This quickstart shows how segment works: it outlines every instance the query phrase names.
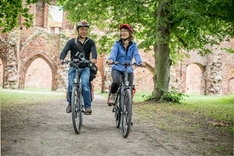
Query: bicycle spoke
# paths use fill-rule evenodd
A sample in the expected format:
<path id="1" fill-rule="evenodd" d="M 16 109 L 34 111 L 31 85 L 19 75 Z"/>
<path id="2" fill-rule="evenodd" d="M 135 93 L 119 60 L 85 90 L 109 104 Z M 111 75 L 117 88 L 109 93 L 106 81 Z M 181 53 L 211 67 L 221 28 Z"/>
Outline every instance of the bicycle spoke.
<path id="1" fill-rule="evenodd" d="M 131 123 L 132 113 L 132 107 L 131 94 L 130 89 L 127 89 L 124 94 L 122 108 L 122 113 L 123 111 L 122 118 L 122 129 L 123 137 L 126 137 L 124 138 L 128 137 L 128 136 L 130 132 Z"/>
<path id="2" fill-rule="evenodd" d="M 117 98 L 114 108 L 115 106 L 115 113 L 116 123 L 116 127 L 119 128 L 120 127 L 121 117 L 121 111 L 120 113 L 121 109 L 120 111 L 119 101 L 119 97 L 117 94 Z"/>
<path id="3" fill-rule="evenodd" d="M 82 121 L 82 114 L 80 106 L 80 102 L 81 102 L 79 95 L 80 96 L 78 92 L 78 89 L 75 87 L 74 86 L 72 92 L 72 96 L 71 100 L 72 99 L 71 103 L 72 107 L 72 121 L 74 130 L 78 135 L 80 132 Z"/>

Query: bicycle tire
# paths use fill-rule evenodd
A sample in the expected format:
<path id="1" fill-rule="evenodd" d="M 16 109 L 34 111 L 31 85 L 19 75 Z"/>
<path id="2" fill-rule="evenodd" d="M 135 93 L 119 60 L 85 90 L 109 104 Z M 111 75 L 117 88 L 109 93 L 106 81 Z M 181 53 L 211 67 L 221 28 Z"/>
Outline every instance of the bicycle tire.
<path id="1" fill-rule="evenodd" d="M 119 95 L 117 95 L 117 99 L 114 108 L 115 106 L 115 117 L 116 121 L 115 119 L 116 123 L 116 128 L 119 128 L 120 127 L 121 119 L 121 112 L 120 107 L 121 109 L 119 99 Z"/>
<path id="2" fill-rule="evenodd" d="M 71 102 L 72 112 L 72 121 L 74 130 L 76 134 L 80 134 L 81 127 L 82 123 L 82 110 L 80 106 L 81 106 L 80 103 L 81 101 L 79 96 L 78 89 L 77 87 L 73 87 L 72 92 Z"/>
<path id="3" fill-rule="evenodd" d="M 126 89 L 124 92 L 123 98 L 121 106 L 122 115 L 121 116 L 122 126 L 121 124 L 122 128 L 122 134 L 124 138 L 127 138 L 130 132 L 131 125 L 132 119 L 132 104 L 131 93 L 130 89 Z"/>

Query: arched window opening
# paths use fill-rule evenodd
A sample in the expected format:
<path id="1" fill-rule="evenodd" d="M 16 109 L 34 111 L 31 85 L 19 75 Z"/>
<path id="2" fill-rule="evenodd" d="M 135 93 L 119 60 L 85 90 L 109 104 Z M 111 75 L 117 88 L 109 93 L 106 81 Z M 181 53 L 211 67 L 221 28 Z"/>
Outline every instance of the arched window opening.
<path id="1" fill-rule="evenodd" d="M 200 67 L 196 64 L 192 64 L 188 66 L 187 65 L 186 76 L 186 93 L 193 93 L 198 94 L 196 93 L 201 94 L 203 92 L 202 85 L 202 73 L 203 73 Z"/>
<path id="2" fill-rule="evenodd" d="M 39 58 L 38 58 L 34 60 L 29 67 L 26 74 L 25 75 L 25 89 L 30 88 L 38 88 L 51 90 L 52 78 L 52 72 L 49 66 L 43 59 Z"/>
<path id="3" fill-rule="evenodd" d="M 234 78 L 233 78 L 229 80 L 228 85 L 228 94 L 234 94 Z"/>
<path id="4" fill-rule="evenodd" d="M 2 59 L 0 59 L 0 88 L 4 87 L 3 86 L 3 68 L 4 70 Z"/>

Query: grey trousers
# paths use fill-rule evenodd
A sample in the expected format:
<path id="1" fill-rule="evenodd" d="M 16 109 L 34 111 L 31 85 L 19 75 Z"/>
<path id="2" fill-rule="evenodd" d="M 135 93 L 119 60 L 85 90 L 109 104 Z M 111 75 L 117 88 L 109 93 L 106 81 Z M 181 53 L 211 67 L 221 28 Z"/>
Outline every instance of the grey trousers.
<path id="1" fill-rule="evenodd" d="M 111 86 L 110 93 L 116 93 L 117 90 L 119 86 L 122 81 L 124 72 L 123 72 L 116 70 L 112 70 L 111 74 L 112 76 L 112 82 Z M 128 76 L 129 86 L 133 87 L 131 86 L 133 86 L 134 74 L 132 73 L 128 73 Z"/>

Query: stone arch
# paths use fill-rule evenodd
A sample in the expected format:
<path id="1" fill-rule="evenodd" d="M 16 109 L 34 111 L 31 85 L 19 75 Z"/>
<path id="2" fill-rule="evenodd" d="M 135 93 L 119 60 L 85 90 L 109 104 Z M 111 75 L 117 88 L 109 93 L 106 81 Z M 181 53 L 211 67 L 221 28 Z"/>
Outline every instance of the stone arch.
<path id="1" fill-rule="evenodd" d="M 47 39 L 51 41 L 53 45 L 52 44 L 53 48 L 55 48 L 56 51 L 59 51 L 59 44 L 57 40 L 59 37 L 60 36 L 54 36 L 52 40 L 52 36 L 49 35 L 49 34 L 42 31 L 38 31 L 36 32 L 35 32 L 28 37 L 23 44 L 21 48 L 20 53 L 25 51 L 25 49 L 27 49 L 29 44 L 32 42 L 33 42 L 33 40 L 42 37 L 40 38 L 44 38 Z"/>
<path id="2" fill-rule="evenodd" d="M 205 84 L 205 74 L 204 76 L 205 70 L 205 66 L 197 62 L 194 62 L 187 65 L 186 70 L 186 88 L 185 92 L 188 93 L 195 93 L 204 94 L 205 92 L 206 85 Z"/>
<path id="3" fill-rule="evenodd" d="M 55 90 L 57 89 L 57 85 L 58 83 L 56 79 L 57 65 L 55 62 L 57 62 L 59 47 L 59 42 L 60 40 L 59 35 L 52 35 L 42 31 L 43 30 L 38 30 L 23 40 L 21 40 L 21 47 L 18 56 L 19 56 L 19 60 L 22 61 L 19 66 L 19 73 L 20 73 L 18 89 L 24 89 L 25 87 L 25 74 L 27 73 L 28 69 L 28 68 L 35 59 L 40 58 L 44 60 L 47 63 L 51 70 L 52 74 L 52 81 L 51 90 Z"/>
<path id="4" fill-rule="evenodd" d="M 48 58 L 45 54 L 37 54 L 31 57 L 26 61 L 24 65 L 22 65 L 23 68 L 21 74 L 20 73 L 21 77 L 19 85 L 19 88 L 24 89 L 25 87 L 25 75 L 27 72 L 29 67 L 35 59 L 40 58 L 44 60 L 49 66 L 51 70 L 52 74 L 51 86 L 51 90 L 56 90 L 57 88 L 56 81 L 55 77 L 57 69 L 56 65 L 53 65 L 52 63 L 53 61 Z"/>
<path id="5" fill-rule="evenodd" d="M 0 76 L 2 80 L 1 79 L 2 83 L 2 87 L 4 87 L 5 80 L 4 75 L 5 77 L 5 68 L 7 64 L 7 60 L 5 56 L 0 53 L 0 58 L 2 62 L 2 68 L 3 72 L 2 70 L 2 75 Z M 1 73 L 0 72 L 0 74 L 1 74 Z"/>
<path id="6" fill-rule="evenodd" d="M 103 63 L 105 59 L 105 56 L 103 55 L 99 55 L 97 61 L 98 59 L 97 65 L 98 69 L 97 78 L 93 81 L 95 85 L 96 89 L 97 87 L 101 87 L 100 88 L 102 94 L 105 90 L 105 84 L 106 78 L 104 70 L 104 65 Z"/>
<path id="7" fill-rule="evenodd" d="M 234 94 L 234 77 L 233 77 L 229 79 L 228 82 L 228 94 Z"/>
<path id="8" fill-rule="evenodd" d="M 228 83 L 227 82 L 228 87 L 227 85 L 228 90 L 228 94 L 234 94 L 234 69 L 232 69 L 231 71 L 230 69 Z"/>

